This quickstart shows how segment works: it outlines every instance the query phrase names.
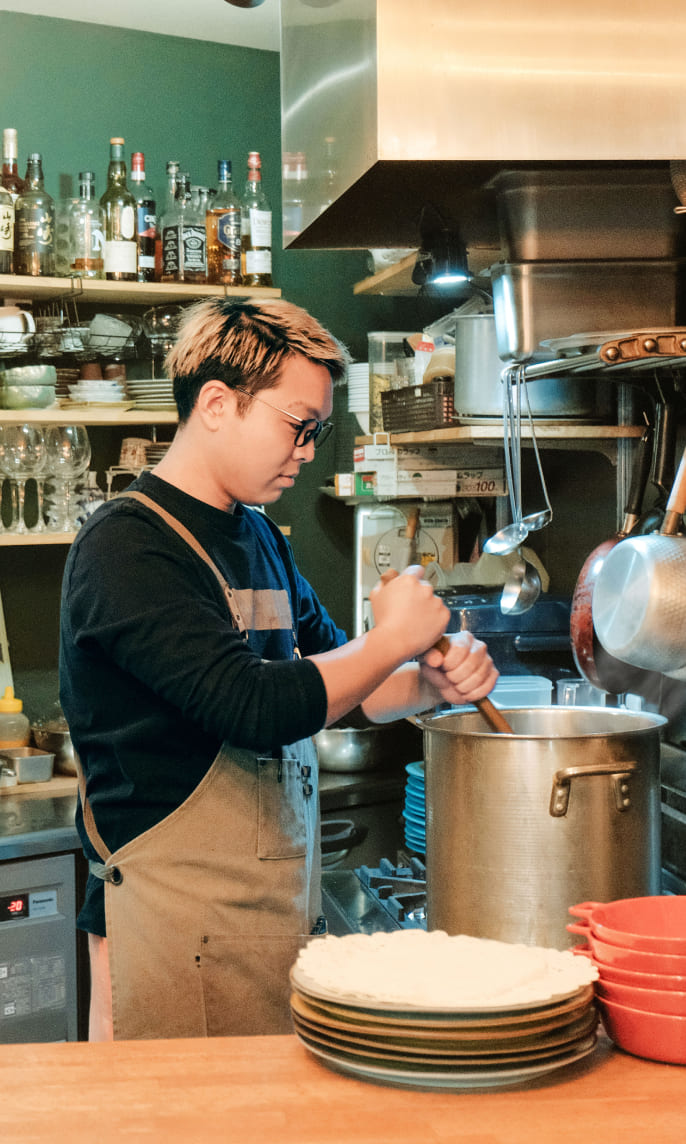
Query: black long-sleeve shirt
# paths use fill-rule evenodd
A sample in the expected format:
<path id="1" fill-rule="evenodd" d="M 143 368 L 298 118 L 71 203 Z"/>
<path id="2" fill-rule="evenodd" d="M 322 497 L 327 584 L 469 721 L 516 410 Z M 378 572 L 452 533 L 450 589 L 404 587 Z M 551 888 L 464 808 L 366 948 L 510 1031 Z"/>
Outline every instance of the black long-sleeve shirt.
<path id="1" fill-rule="evenodd" d="M 131 499 L 120 496 L 97 511 L 81 529 L 69 554 L 63 582 L 60 648 L 60 697 L 72 738 L 87 777 L 89 799 L 101 835 L 112 852 L 164 818 L 186 799 L 208 770 L 223 741 L 263 752 L 314 734 L 326 719 L 326 695 L 322 678 L 311 660 L 293 658 L 295 642 L 303 657 L 341 645 L 346 640 L 297 569 L 288 542 L 264 513 L 238 505 L 232 515 L 215 509 L 146 472 L 131 487 L 146 493 L 184 524 L 207 551 L 233 589 L 249 640 L 237 632 L 216 575 L 154 511 Z M 103 884 L 91 877 L 78 924 L 91 932 L 105 934 Z M 88 857 L 98 859 L 85 835 L 80 810 L 76 822 Z"/>

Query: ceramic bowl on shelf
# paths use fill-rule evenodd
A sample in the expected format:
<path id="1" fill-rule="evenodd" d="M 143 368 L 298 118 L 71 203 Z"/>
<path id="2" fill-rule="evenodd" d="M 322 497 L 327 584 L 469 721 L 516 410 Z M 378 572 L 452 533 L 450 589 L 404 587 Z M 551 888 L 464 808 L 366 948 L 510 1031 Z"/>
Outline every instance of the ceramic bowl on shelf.
<path id="1" fill-rule="evenodd" d="M 588 902 L 570 907 L 570 914 L 584 920 L 590 927 L 592 934 L 601 941 L 640 952 L 686 957 L 686 896 L 668 895 L 654 895 L 621 899 L 606 903 Z"/>
<path id="2" fill-rule="evenodd" d="M 652 1060 L 675 1064 L 686 1064 L 686 1016 L 649 1012 L 622 1005 L 608 999 L 597 999 L 602 1021 L 608 1035 L 617 1046 L 634 1055 Z"/>

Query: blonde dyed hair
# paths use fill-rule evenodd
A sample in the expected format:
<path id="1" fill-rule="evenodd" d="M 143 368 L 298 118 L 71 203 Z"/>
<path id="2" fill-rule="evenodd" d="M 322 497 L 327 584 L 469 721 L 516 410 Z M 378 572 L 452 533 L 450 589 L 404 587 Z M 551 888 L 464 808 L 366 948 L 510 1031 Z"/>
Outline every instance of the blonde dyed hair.
<path id="1" fill-rule="evenodd" d="M 189 418 L 201 387 L 209 380 L 218 379 L 231 388 L 240 387 L 252 393 L 277 385 L 284 363 L 297 354 L 328 369 L 333 382 L 344 379 L 350 359 L 347 349 L 304 309 L 281 299 L 239 302 L 213 299 L 194 304 L 186 310 L 174 345 L 165 360 L 167 376 L 173 378 L 174 394 L 181 424 Z M 248 398 L 239 398 L 239 408 L 247 404 Z"/>

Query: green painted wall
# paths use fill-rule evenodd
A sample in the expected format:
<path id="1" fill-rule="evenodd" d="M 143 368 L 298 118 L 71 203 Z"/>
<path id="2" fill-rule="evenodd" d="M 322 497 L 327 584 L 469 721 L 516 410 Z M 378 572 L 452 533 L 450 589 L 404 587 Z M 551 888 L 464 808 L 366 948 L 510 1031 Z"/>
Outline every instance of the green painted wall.
<path id="1" fill-rule="evenodd" d="M 218 157 L 232 158 L 235 184 L 241 190 L 248 150 L 262 152 L 264 185 L 274 209 L 274 236 L 281 234 L 279 54 L 216 44 L 154 34 L 64 20 L 1 12 L 0 17 L 1 70 L 0 127 L 13 126 L 18 130 L 20 174 L 24 173 L 27 154 L 34 150 L 42 152 L 47 189 L 56 198 L 72 195 L 80 169 L 94 169 L 98 194 L 105 188 L 110 136 L 121 135 L 126 139 L 126 153 L 145 151 L 147 178 L 161 199 L 164 192 L 166 160 L 177 157 L 196 183 L 214 184 Z M 299 482 L 270 511 L 277 523 L 290 525 L 296 558 L 341 627 L 351 628 L 353 511 L 319 494 L 318 490 L 340 461 L 340 441 L 353 438 L 343 389 L 336 396 L 339 449 L 332 438 L 315 462 L 303 470 Z M 366 360 L 366 334 L 370 329 L 418 329 L 418 308 L 413 300 L 353 297 L 353 284 L 367 274 L 365 252 L 283 251 L 275 239 L 274 279 L 284 296 L 308 309 L 347 345 L 357 360 Z M 54 687 L 60 578 L 65 554 L 61 548 L 3 549 L 0 559 L 0 584 L 18 692 L 21 688 L 31 716 Z M 438 316 L 438 311 L 424 306 L 425 316 Z"/>

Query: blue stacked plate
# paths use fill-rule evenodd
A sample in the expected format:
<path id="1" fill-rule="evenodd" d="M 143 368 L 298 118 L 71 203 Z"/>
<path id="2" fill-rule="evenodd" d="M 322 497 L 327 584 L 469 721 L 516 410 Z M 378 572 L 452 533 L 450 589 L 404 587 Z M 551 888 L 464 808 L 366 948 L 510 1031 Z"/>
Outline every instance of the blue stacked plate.
<path id="1" fill-rule="evenodd" d="M 426 851 L 425 775 L 423 762 L 412 762 L 406 766 L 407 777 L 403 815 L 405 824 L 405 840 L 408 847 L 414 852 L 425 855 Z"/>

